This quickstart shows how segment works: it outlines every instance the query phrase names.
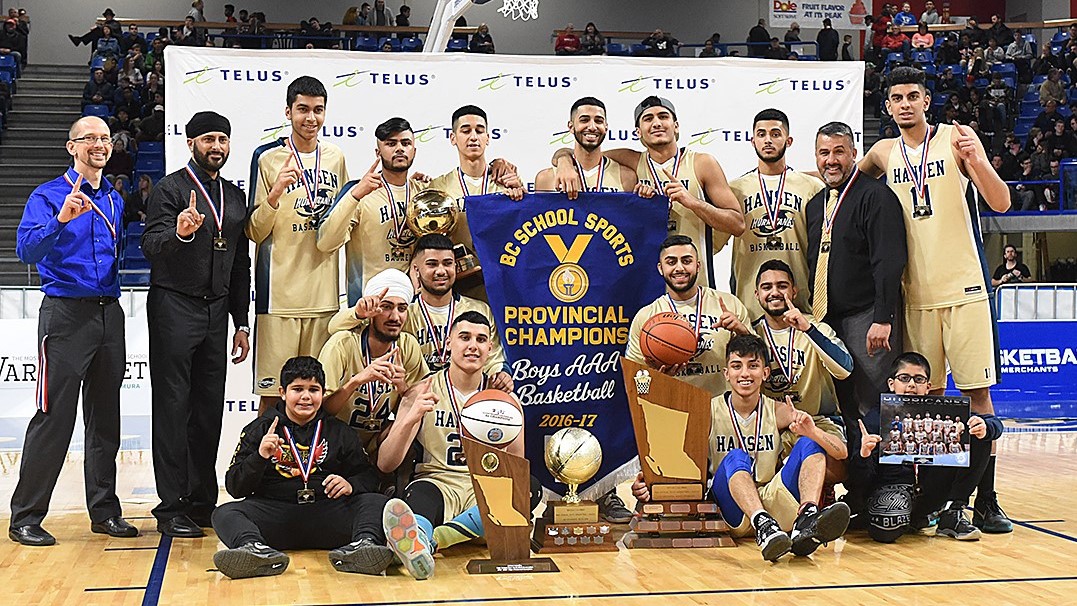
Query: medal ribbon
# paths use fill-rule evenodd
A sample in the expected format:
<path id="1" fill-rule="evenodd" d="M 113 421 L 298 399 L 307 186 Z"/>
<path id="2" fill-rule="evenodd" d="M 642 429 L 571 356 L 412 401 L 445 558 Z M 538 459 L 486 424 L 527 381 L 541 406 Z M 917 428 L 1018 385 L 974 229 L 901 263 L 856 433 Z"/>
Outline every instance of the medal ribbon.
<path id="1" fill-rule="evenodd" d="M 390 215 L 393 221 L 395 233 L 389 234 L 393 239 L 399 240 L 405 228 L 404 219 L 398 215 L 395 198 L 390 184 L 385 180 L 384 176 L 380 176 L 381 180 L 389 202 Z M 410 202 L 410 180 L 406 180 L 404 187 L 405 189 L 405 208 Z"/>
<path id="2" fill-rule="evenodd" d="M 757 175 L 761 193 L 763 197 L 766 212 L 772 228 L 776 232 L 778 229 L 778 220 L 780 212 L 780 207 L 784 199 L 784 189 L 786 177 L 786 171 L 783 171 L 779 177 L 778 187 L 772 196 L 771 192 L 767 189 L 762 173 L 757 170 Z"/>
<path id="3" fill-rule="evenodd" d="M 603 181 L 605 172 L 607 159 L 603 158 L 600 162 L 598 169 L 596 185 L 589 191 L 601 191 Z M 587 191 L 586 178 L 585 172 L 581 164 L 573 156 L 573 161 L 577 169 L 583 191 Z"/>
<path id="4" fill-rule="evenodd" d="M 703 309 L 703 291 L 702 287 L 697 287 L 696 315 L 693 332 L 698 338 L 701 332 L 702 327 Z M 667 292 L 666 297 L 672 312 L 679 314 L 674 300 Z"/>
<path id="5" fill-rule="evenodd" d="M 449 353 L 447 349 L 447 337 L 450 325 L 455 317 L 455 298 L 450 297 L 448 315 L 444 324 L 444 332 L 440 334 L 434 323 L 430 309 L 430 306 L 426 304 L 420 295 L 418 299 L 419 305 L 427 330 L 431 334 L 435 349 L 434 354 L 437 360 L 442 364 L 448 363 L 449 359 Z"/>
<path id="6" fill-rule="evenodd" d="M 462 192 L 465 197 L 471 195 L 462 168 L 458 167 L 457 171 L 458 177 Z M 482 184 L 481 195 L 485 195 L 488 193 L 489 181 L 489 171 L 485 171 L 483 177 Z"/>
<path id="7" fill-rule="evenodd" d="M 96 203 L 91 200 L 90 204 L 92 209 L 105 223 L 112 237 L 114 244 L 118 244 L 118 235 L 116 227 L 117 220 L 116 219 L 114 200 L 110 192 L 108 196 L 110 204 L 110 216 L 106 216 L 102 209 Z M 65 171 L 64 178 L 70 186 L 74 187 L 74 183 Z"/>
<path id="8" fill-rule="evenodd" d="M 369 327 L 362 332 L 361 350 L 362 360 L 365 368 L 372 363 L 372 357 L 369 346 Z M 367 395 L 368 404 L 370 411 L 370 417 L 373 419 L 378 408 L 375 398 L 374 381 L 364 384 Z M 395 354 L 398 348 L 395 342 L 390 347 L 390 351 L 394 353 L 390 357 L 390 361 L 395 360 Z"/>
<path id="9" fill-rule="evenodd" d="M 220 198 L 222 206 L 219 213 L 211 199 L 208 192 L 199 180 L 188 163 L 185 167 L 187 173 L 196 186 L 199 191 L 206 199 L 210 207 L 217 226 L 218 237 L 223 237 L 223 224 L 225 209 L 224 201 L 223 182 L 218 179 L 220 190 Z"/>
<path id="10" fill-rule="evenodd" d="M 787 363 L 783 362 L 781 354 L 776 345 L 776 340 L 772 331 L 764 318 L 762 322 L 765 330 L 765 334 L 769 347 L 773 352 L 781 370 L 787 378 L 791 387 L 793 380 L 792 367 L 793 369 L 793 355 L 792 357 L 795 330 L 792 326 L 788 328 L 789 335 L 787 352 L 788 356 Z"/>
<path id="11" fill-rule="evenodd" d="M 823 241 L 830 242 L 830 236 L 837 213 L 845 198 L 860 175 L 859 169 L 854 167 L 853 173 L 841 193 L 832 211 L 828 214 L 824 212 L 823 223 Z"/>
<path id="12" fill-rule="evenodd" d="M 660 167 L 648 154 L 647 157 L 648 165 L 653 178 L 654 178 L 655 188 L 661 190 L 660 185 L 664 180 L 660 176 Z M 672 171 L 671 173 L 674 178 L 678 177 L 679 168 L 685 151 L 684 148 L 680 148 L 674 157 L 674 161 Z"/>
<path id="13" fill-rule="evenodd" d="M 756 461 L 760 448 L 760 438 L 762 426 L 763 406 L 763 397 L 761 394 L 756 409 L 756 422 L 754 447 L 754 454 L 750 454 L 752 461 L 752 466 L 751 470 L 754 481 L 756 477 Z M 749 452 L 746 446 L 746 439 L 742 431 L 738 416 L 732 404 L 729 396 L 727 394 L 726 401 L 732 424 L 735 431 L 739 447 L 747 453 Z"/>
<path id="14" fill-rule="evenodd" d="M 307 179 L 304 166 L 297 148 L 291 136 L 288 140 L 290 150 L 300 170 L 300 180 L 306 192 L 308 201 L 308 209 L 312 215 L 314 214 L 316 194 L 317 192 L 317 182 L 320 176 L 321 154 L 320 145 L 316 145 L 315 154 L 315 163 L 314 182 L 312 185 Z"/>
<path id="15" fill-rule="evenodd" d="M 314 464 L 315 456 L 315 451 L 320 441 L 322 430 L 322 420 L 319 420 L 316 425 L 315 432 L 311 443 L 308 449 L 308 457 L 305 465 L 297 447 L 297 443 L 288 427 L 283 427 L 284 432 L 290 446 L 293 456 L 299 468 L 300 474 L 304 484 L 304 489 L 306 489 Z"/>
<path id="16" fill-rule="evenodd" d="M 926 175 L 928 162 L 928 151 L 930 142 L 937 130 L 929 126 L 924 140 L 922 154 L 920 161 L 920 172 L 915 172 L 911 161 L 908 154 L 908 149 L 902 138 L 900 141 L 902 158 L 913 182 L 919 200 L 924 201 L 927 184 L 927 179 Z"/>
<path id="17" fill-rule="evenodd" d="M 459 419 L 460 413 L 459 412 L 460 408 L 457 401 L 455 390 L 449 375 L 449 370 L 447 367 L 444 372 L 446 387 L 451 406 L 457 419 Z M 485 374 L 483 374 L 478 391 L 486 390 L 487 386 L 487 378 Z"/>

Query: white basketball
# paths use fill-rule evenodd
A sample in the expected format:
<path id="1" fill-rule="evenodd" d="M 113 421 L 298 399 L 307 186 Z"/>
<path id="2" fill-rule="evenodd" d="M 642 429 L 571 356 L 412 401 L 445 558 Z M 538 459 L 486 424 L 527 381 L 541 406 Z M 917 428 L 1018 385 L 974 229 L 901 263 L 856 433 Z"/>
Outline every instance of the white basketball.
<path id="1" fill-rule="evenodd" d="M 497 390 L 485 390 L 472 396 L 461 410 L 460 417 L 460 424 L 468 437 L 492 446 L 500 446 L 512 442 L 522 431 L 524 418 L 522 411 L 509 395 Z"/>

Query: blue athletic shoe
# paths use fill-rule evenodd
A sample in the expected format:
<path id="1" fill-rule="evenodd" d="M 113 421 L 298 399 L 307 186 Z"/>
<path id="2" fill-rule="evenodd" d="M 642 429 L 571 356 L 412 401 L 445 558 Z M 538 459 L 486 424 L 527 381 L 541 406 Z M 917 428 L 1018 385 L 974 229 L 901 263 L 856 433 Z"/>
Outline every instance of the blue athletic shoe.
<path id="1" fill-rule="evenodd" d="M 434 561 L 432 551 L 429 547 L 429 540 L 418 526 L 414 513 L 404 501 L 395 498 L 388 501 L 383 510 L 383 527 L 389 546 L 414 578 L 418 580 L 425 580 L 434 574 Z"/>

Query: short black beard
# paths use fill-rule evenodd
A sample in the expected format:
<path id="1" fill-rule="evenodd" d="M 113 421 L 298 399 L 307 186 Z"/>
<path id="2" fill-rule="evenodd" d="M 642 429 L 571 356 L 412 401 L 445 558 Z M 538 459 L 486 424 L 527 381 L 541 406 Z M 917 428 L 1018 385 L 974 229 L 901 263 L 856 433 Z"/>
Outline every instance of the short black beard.
<path id="1" fill-rule="evenodd" d="M 454 286 L 454 281 L 448 283 L 444 289 L 438 290 L 424 281 L 420 280 L 420 284 L 422 288 L 422 290 L 435 296 L 441 296 L 451 292 Z"/>
<path id="2" fill-rule="evenodd" d="M 782 146 L 779 154 L 776 158 L 770 159 L 765 158 L 759 151 L 758 149 L 755 150 L 758 158 L 765 163 L 772 164 L 782 160 L 785 155 L 787 150 L 787 146 Z"/>
<path id="3" fill-rule="evenodd" d="M 395 337 L 390 336 L 386 334 L 379 329 L 375 323 L 371 322 L 370 327 L 373 334 L 376 339 L 384 343 L 390 343 L 395 342 L 399 339 L 399 334 Z"/>
<path id="4" fill-rule="evenodd" d="M 588 152 L 591 152 L 600 147 L 604 141 L 606 135 L 602 135 L 600 139 L 593 145 L 586 143 L 582 140 L 582 133 L 573 132 L 574 137 L 576 141 L 582 148 Z"/>
<path id="5" fill-rule="evenodd" d="M 228 158 L 228 153 L 223 154 L 221 162 L 219 166 L 214 167 L 207 154 L 200 153 L 196 145 L 192 151 L 192 156 L 196 164 L 206 172 L 219 172 L 226 162 Z"/>
<path id="6" fill-rule="evenodd" d="M 692 278 L 688 284 L 682 289 L 675 288 L 669 278 L 663 277 L 668 287 L 675 292 L 680 293 L 684 293 L 689 291 L 694 288 L 698 279 L 698 273 L 692 276 Z"/>

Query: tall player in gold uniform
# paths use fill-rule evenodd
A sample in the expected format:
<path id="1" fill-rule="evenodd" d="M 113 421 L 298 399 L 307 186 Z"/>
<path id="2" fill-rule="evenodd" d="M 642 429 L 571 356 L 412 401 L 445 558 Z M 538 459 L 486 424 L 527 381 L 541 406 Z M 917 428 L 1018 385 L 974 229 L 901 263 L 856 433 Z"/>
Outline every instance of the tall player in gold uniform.
<path id="1" fill-rule="evenodd" d="M 931 362 L 933 393 L 943 393 L 947 363 L 957 388 L 971 398 L 972 412 L 990 423 L 994 416 L 989 387 L 997 382 L 999 364 L 997 335 L 988 294 L 989 275 L 984 256 L 975 198 L 965 197 L 970 181 L 992 209 L 1002 213 L 1010 207 L 1009 190 L 989 162 L 982 143 L 970 128 L 959 124 L 930 126 L 925 116 L 931 102 L 922 70 L 902 66 L 891 72 L 886 102 L 900 129 L 900 138 L 878 141 L 860 162 L 860 170 L 875 177 L 884 176 L 904 207 L 909 259 L 903 282 L 905 305 L 906 349 L 919 351 Z M 946 520 L 956 524 L 974 489 L 978 487 L 973 522 L 986 532 L 1012 532 L 1012 525 L 998 505 L 994 487 L 994 459 L 990 440 L 979 439 L 970 444 L 970 465 L 964 478 L 953 485 L 946 510 L 952 514 L 940 517 L 940 532 Z"/>

